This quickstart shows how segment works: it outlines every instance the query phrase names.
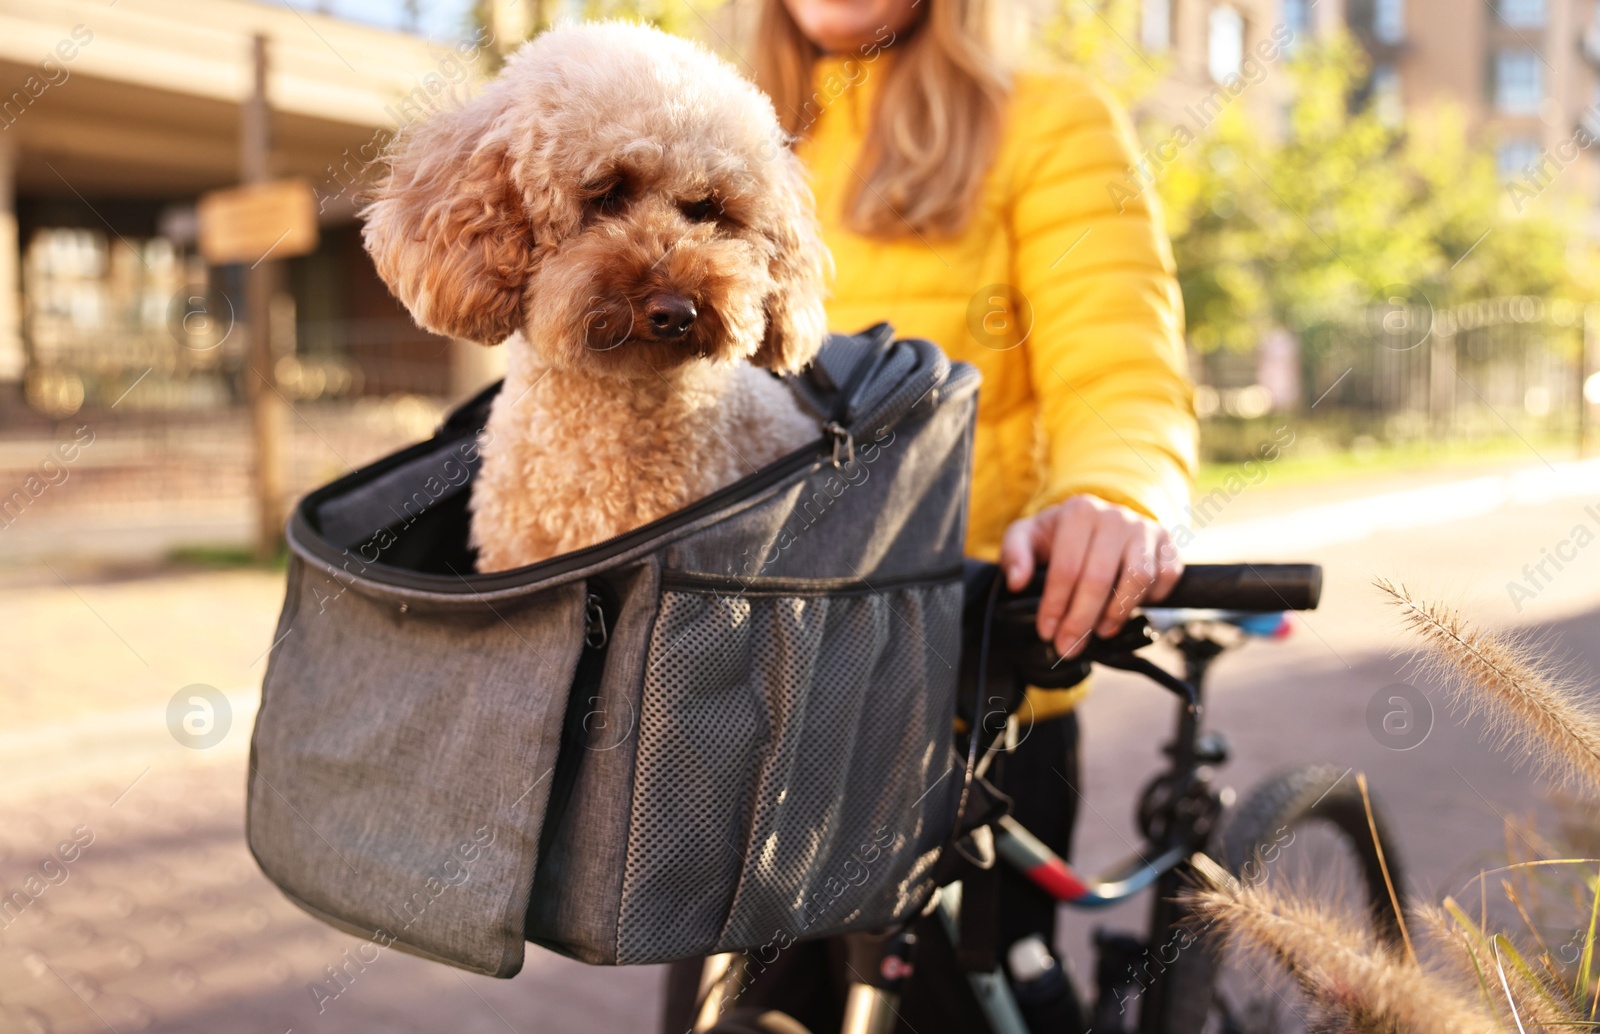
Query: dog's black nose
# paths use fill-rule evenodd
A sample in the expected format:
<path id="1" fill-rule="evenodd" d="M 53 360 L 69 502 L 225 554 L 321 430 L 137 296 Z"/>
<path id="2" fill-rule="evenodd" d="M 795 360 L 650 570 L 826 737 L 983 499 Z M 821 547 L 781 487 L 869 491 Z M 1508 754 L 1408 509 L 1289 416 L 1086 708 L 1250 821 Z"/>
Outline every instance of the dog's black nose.
<path id="1" fill-rule="evenodd" d="M 680 294 L 663 292 L 654 295 L 648 300 L 645 312 L 651 326 L 653 336 L 662 340 L 671 340 L 683 337 L 690 329 L 698 314 L 697 309 L 692 299 Z"/>

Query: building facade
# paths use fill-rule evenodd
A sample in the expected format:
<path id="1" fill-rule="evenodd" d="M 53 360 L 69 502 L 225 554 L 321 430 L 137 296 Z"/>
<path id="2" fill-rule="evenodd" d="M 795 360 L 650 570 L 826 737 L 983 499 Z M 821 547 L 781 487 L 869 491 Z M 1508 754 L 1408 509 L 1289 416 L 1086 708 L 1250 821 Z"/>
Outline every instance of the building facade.
<path id="1" fill-rule="evenodd" d="M 1166 125 L 1183 126 L 1198 136 L 1206 130 L 1222 109 L 1239 103 L 1256 116 L 1269 117 L 1280 108 L 1285 92 L 1280 63 L 1317 28 L 1310 2 L 1302 0 L 1139 0 L 1138 46 L 1144 53 L 1166 61 L 1166 72 L 1138 113 L 1151 116 Z"/>
<path id="2" fill-rule="evenodd" d="M 241 106 L 253 87 L 252 45 L 257 34 L 266 39 L 271 120 L 270 174 L 306 178 L 317 199 L 321 241 L 315 252 L 284 261 L 283 324 L 293 331 L 281 380 L 303 398 L 338 393 L 418 391 L 446 381 L 451 360 L 443 341 L 416 329 L 377 278 L 359 242 L 358 197 L 388 136 L 433 108 L 476 75 L 476 43 L 443 44 L 274 4 L 234 0 L 135 0 L 92 6 L 0 0 L 0 405 L 62 417 L 82 407 L 111 406 L 136 378 L 144 378 L 122 408 L 203 406 L 237 401 L 245 335 L 241 265 L 209 268 L 196 252 L 196 199 L 206 191 L 239 183 Z"/>
<path id="3" fill-rule="evenodd" d="M 1380 113 L 1397 122 L 1404 111 L 1423 112 L 1446 103 L 1460 110 L 1478 139 L 1493 149 L 1512 204 L 1525 205 L 1546 194 L 1581 197 L 1589 208 L 1600 202 L 1600 16 L 1598 0 L 1140 0 L 1139 47 L 1147 54 L 1169 55 L 1170 70 L 1143 109 L 1168 124 L 1187 123 L 1232 75 L 1242 76 L 1241 101 L 1268 118 L 1284 96 L 1265 61 L 1247 66 L 1248 58 L 1270 40 L 1300 41 L 1342 26 L 1367 50 L 1373 66 L 1367 92 Z"/>
<path id="4" fill-rule="evenodd" d="M 1374 62 L 1374 88 L 1388 105 L 1420 112 L 1444 103 L 1459 108 L 1480 140 L 1494 149 L 1500 175 L 1507 184 L 1509 201 L 1520 211 L 1543 196 L 1579 198 L 1588 210 L 1600 203 L 1600 101 L 1600 5 L 1594 0 L 1322 0 L 1367 48 Z"/>

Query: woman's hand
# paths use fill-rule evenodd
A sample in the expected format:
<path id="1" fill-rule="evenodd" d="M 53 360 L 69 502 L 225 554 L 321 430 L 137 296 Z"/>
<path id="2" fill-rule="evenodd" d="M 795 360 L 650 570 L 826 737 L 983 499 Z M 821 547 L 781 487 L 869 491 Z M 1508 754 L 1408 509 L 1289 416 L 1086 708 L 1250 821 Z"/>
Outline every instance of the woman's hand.
<path id="1" fill-rule="evenodd" d="M 1159 601 L 1173 589 L 1184 567 L 1165 529 L 1155 521 L 1132 510 L 1091 495 L 1078 495 L 1013 523 L 1004 536 L 1000 560 L 1010 590 L 1019 591 L 1027 585 L 1038 563 L 1049 567 L 1038 613 L 1038 632 L 1042 639 L 1050 640 L 1061 655 L 1069 658 L 1080 652 L 1092 632 L 1107 637 L 1118 630 L 1138 603 Z"/>

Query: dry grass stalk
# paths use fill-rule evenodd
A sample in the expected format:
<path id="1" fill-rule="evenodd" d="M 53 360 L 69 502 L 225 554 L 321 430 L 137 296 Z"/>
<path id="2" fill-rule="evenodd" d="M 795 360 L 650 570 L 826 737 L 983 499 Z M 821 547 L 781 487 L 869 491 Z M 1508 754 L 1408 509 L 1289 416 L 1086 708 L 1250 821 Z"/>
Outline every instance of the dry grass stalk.
<path id="1" fill-rule="evenodd" d="M 1209 859 L 1198 855 L 1194 861 L 1203 883 L 1188 899 L 1189 904 L 1241 945 L 1266 955 L 1290 973 L 1313 1001 L 1354 1034 L 1490 1034 L 1503 1028 L 1493 1013 L 1410 960 L 1378 943 L 1367 924 L 1304 896 L 1281 894 L 1262 883 L 1243 884 Z"/>
<path id="2" fill-rule="evenodd" d="M 1526 955 L 1506 936 L 1486 929 L 1488 871 L 1478 879 L 1482 918 L 1475 922 L 1455 901 L 1410 910 L 1411 921 L 1435 950 L 1430 969 L 1421 966 L 1407 929 L 1404 955 L 1377 940 L 1369 918 L 1325 905 L 1315 895 L 1242 884 L 1209 858 L 1196 856 L 1193 863 L 1202 883 L 1188 896 L 1189 905 L 1244 947 L 1269 957 L 1295 978 L 1310 999 L 1342 1030 L 1355 1034 L 1474 1034 L 1499 1030 L 1556 1031 L 1597 1028 L 1592 1019 L 1600 1009 L 1600 983 L 1594 973 L 1600 917 L 1600 878 L 1587 901 L 1577 901 L 1588 920 L 1574 974 L 1567 959 L 1557 962 L 1516 887 L 1502 879 L 1502 889 L 1531 936 L 1536 952 Z M 1427 647 L 1427 658 L 1460 707 L 1486 718 L 1500 745 L 1593 794 L 1600 790 L 1600 711 L 1574 683 L 1534 657 L 1526 641 L 1473 628 L 1450 606 L 1414 599 L 1404 587 L 1383 580 L 1378 583 Z M 1537 858 L 1529 841 L 1530 858 L 1520 861 L 1515 846 L 1508 846 L 1509 870 L 1525 878 L 1540 867 L 1588 864 L 1582 860 Z M 1398 895 L 1390 882 L 1390 905 L 1398 909 Z M 1377 835 L 1369 804 L 1369 828 Z"/>
<path id="3" fill-rule="evenodd" d="M 1456 702 L 1470 714 L 1485 715 L 1500 747 L 1530 759 L 1548 772 L 1600 793 L 1600 713 L 1572 680 L 1562 677 L 1531 655 L 1526 645 L 1510 635 L 1483 631 L 1470 626 L 1455 609 L 1441 603 L 1415 600 L 1403 586 L 1381 579 L 1376 584 L 1402 613 L 1407 626 L 1425 642 L 1433 671 L 1440 676 Z"/>
<path id="4" fill-rule="evenodd" d="M 1407 926 L 1406 919 L 1386 858 L 1371 802 L 1367 780 L 1364 772 L 1357 774 L 1357 784 L 1361 794 L 1369 831 L 1382 874 L 1395 919 L 1402 936 L 1408 960 L 1412 965 L 1418 965 L 1418 958 Z"/>

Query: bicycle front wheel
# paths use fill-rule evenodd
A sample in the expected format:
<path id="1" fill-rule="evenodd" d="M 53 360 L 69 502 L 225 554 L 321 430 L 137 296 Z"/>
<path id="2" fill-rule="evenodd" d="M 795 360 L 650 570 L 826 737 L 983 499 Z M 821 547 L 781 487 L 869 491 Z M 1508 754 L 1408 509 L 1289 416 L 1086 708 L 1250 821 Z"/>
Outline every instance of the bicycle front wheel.
<path id="1" fill-rule="evenodd" d="M 1262 784 L 1228 816 L 1213 839 L 1210 855 L 1239 877 L 1313 897 L 1350 915 L 1364 916 L 1381 939 L 1398 944 L 1401 935 L 1354 771 L 1326 765 L 1287 770 Z M 1278 965 L 1256 958 L 1215 931 L 1194 926 L 1200 941 L 1181 952 L 1166 973 L 1161 992 L 1150 1001 L 1158 1015 L 1141 1018 L 1141 1030 L 1155 1034 L 1304 1034 L 1315 1029 L 1316 1012 L 1289 974 Z M 1390 876 L 1403 906 L 1403 888 L 1394 843 L 1386 836 L 1380 814 L 1373 813 Z"/>

